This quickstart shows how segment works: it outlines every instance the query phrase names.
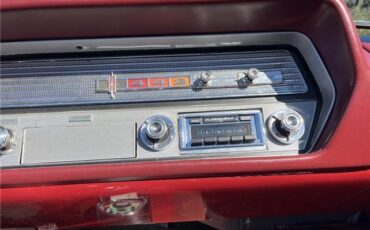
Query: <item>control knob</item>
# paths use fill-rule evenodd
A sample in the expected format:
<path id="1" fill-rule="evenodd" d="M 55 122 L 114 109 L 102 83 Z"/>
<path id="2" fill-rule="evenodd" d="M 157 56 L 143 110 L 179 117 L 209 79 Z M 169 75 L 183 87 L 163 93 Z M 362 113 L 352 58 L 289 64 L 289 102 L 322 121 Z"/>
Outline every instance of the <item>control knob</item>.
<path id="1" fill-rule="evenodd" d="M 153 120 L 148 122 L 146 128 L 145 132 L 148 137 L 154 140 L 158 140 L 164 137 L 168 134 L 168 127 L 166 123 L 163 120 L 159 119 L 157 120 Z"/>
<path id="2" fill-rule="evenodd" d="M 0 126 L 0 153 L 7 153 L 11 151 L 14 147 L 14 136 L 12 132 L 8 129 L 4 128 L 5 127 Z"/>
<path id="3" fill-rule="evenodd" d="M 251 68 L 247 70 L 242 72 L 237 73 L 237 82 L 239 86 L 243 87 L 243 86 L 245 87 L 251 84 L 254 84 L 256 79 L 260 78 L 259 77 L 260 72 L 258 69 L 254 68 Z"/>
<path id="4" fill-rule="evenodd" d="M 206 85 L 210 83 L 213 78 L 213 75 L 209 72 L 205 72 L 201 73 L 201 74 L 199 78 L 199 80 L 202 85 Z"/>
<path id="5" fill-rule="evenodd" d="M 250 68 L 246 74 L 246 76 L 250 82 L 252 82 L 259 77 L 259 75 L 260 71 L 258 69 L 254 68 Z"/>
<path id="6" fill-rule="evenodd" d="M 141 127 L 139 133 L 141 143 L 146 147 L 152 150 L 158 151 L 162 150 L 168 146 L 173 140 L 175 135 L 175 130 L 172 121 L 168 118 L 164 116 L 152 116 L 145 121 Z"/>
<path id="7" fill-rule="evenodd" d="M 305 130 L 305 126 L 303 117 L 297 112 L 291 109 L 284 109 L 286 110 L 281 110 L 274 113 L 269 117 L 268 122 L 268 128 L 272 137 L 281 143 L 286 144 L 291 144 L 299 140 L 304 134 Z"/>

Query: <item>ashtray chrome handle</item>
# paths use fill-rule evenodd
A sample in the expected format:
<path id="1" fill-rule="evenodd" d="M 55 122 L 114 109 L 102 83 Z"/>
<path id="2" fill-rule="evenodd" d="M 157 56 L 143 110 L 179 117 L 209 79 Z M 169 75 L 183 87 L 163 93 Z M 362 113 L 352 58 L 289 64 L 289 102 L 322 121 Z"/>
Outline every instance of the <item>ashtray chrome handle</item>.
<path id="1" fill-rule="evenodd" d="M 123 199 L 107 201 L 99 202 L 97 205 L 98 209 L 102 212 L 109 215 L 120 216 L 131 216 L 136 214 L 145 207 L 146 203 L 147 205 L 147 200 L 144 198 L 139 198 L 135 199 Z"/>

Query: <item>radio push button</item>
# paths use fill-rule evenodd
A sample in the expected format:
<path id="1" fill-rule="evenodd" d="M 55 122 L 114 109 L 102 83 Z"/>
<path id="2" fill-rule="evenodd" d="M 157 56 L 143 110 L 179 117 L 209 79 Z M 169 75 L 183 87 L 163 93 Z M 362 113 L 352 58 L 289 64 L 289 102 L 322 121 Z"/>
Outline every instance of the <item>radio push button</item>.
<path id="1" fill-rule="evenodd" d="M 231 139 L 231 143 L 233 144 L 237 144 L 242 143 L 244 138 L 242 137 L 244 136 L 232 136 Z"/>
<path id="2" fill-rule="evenodd" d="M 251 134 L 253 135 L 245 135 L 244 137 L 244 141 L 247 143 L 255 141 L 256 139 L 255 135 Z"/>
<path id="3" fill-rule="evenodd" d="M 203 139 L 192 139 L 191 142 L 191 146 L 202 146 L 203 144 Z"/>
<path id="4" fill-rule="evenodd" d="M 217 140 L 217 144 L 221 145 L 228 144 L 230 141 L 230 137 L 218 137 Z"/>
<path id="5" fill-rule="evenodd" d="M 215 145 L 217 140 L 217 138 L 215 137 L 207 137 L 209 138 L 205 138 L 204 141 L 204 145 Z"/>

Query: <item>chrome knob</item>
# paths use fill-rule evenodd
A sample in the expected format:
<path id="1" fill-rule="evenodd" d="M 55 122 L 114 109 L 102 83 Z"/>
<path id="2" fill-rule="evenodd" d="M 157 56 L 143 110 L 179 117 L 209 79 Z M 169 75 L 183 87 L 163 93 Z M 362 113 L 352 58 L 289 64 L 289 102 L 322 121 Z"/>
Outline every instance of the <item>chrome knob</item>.
<path id="1" fill-rule="evenodd" d="M 132 216 L 138 214 L 139 214 L 144 211 L 145 211 L 145 207 L 147 204 L 147 199 L 145 198 L 129 198 L 125 199 L 124 198 L 120 199 L 100 202 L 97 204 L 98 210 L 103 213 L 101 214 L 106 214 L 114 216 Z"/>
<path id="2" fill-rule="evenodd" d="M 270 133 L 272 137 L 281 143 L 286 144 L 291 144 L 297 141 L 304 135 L 305 129 L 304 119 L 298 112 L 291 109 L 284 109 L 286 110 L 281 110 L 274 113 L 269 117 L 268 122 L 268 128 Z"/>
<path id="3" fill-rule="evenodd" d="M 243 87 L 245 87 L 251 84 L 254 84 L 256 79 L 259 78 L 260 74 L 260 72 L 258 69 L 254 68 L 251 68 L 247 70 L 242 72 L 238 72 L 237 75 L 237 82 L 238 86 Z"/>
<path id="4" fill-rule="evenodd" d="M 213 75 L 209 72 L 204 72 L 200 75 L 199 79 L 203 84 L 207 84 L 213 79 Z"/>
<path id="5" fill-rule="evenodd" d="M 145 121 L 140 128 L 139 132 L 139 136 L 140 142 L 143 146 L 150 149 L 150 150 L 159 151 L 164 149 L 171 143 L 175 136 L 175 129 L 171 120 L 164 116 L 152 116 Z"/>
<path id="6" fill-rule="evenodd" d="M 158 140 L 164 137 L 168 132 L 168 127 L 166 123 L 163 120 L 159 119 L 157 120 L 152 120 L 147 123 L 146 130 L 146 135 L 150 138 Z"/>
<path id="7" fill-rule="evenodd" d="M 300 130 L 301 126 L 302 128 L 303 118 L 299 115 L 300 114 L 287 112 L 288 113 L 283 113 L 280 124 L 281 128 L 282 129 L 289 133 L 291 135 L 295 133 Z"/>
<path id="8" fill-rule="evenodd" d="M 258 78 L 260 71 L 258 69 L 254 68 L 250 68 L 247 73 L 248 74 L 246 74 L 249 81 L 252 82 L 256 79 Z"/>
<path id="9" fill-rule="evenodd" d="M 0 126 L 0 152 L 3 153 L 7 153 L 11 151 L 13 149 L 14 145 L 14 136 L 12 132 L 8 129 L 4 128 L 5 127 Z"/>

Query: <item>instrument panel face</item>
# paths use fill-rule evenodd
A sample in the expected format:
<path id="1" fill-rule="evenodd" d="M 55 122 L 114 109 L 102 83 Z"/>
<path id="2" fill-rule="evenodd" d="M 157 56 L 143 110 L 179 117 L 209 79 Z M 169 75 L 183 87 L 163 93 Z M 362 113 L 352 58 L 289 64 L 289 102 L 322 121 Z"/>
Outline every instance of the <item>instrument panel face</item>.
<path id="1" fill-rule="evenodd" d="M 2 63 L 0 83 L 2 87 L 0 94 L 2 99 L 1 108 L 18 108 L 75 105 L 86 105 L 112 103 L 131 103 L 165 101 L 246 97 L 306 94 L 308 87 L 291 53 L 287 50 L 261 50 L 253 51 L 212 52 L 207 51 L 184 54 L 109 57 L 97 58 L 58 59 L 10 61 Z"/>
<path id="2" fill-rule="evenodd" d="M 254 99 L 234 99 L 232 103 L 227 100 L 209 102 L 208 104 L 197 107 L 192 103 L 185 103 L 168 105 L 164 107 L 159 104 L 152 107 L 110 109 L 106 110 L 68 111 L 2 115 L 0 125 L 12 131 L 15 138 L 13 151 L 2 155 L 0 160 L 3 167 L 15 167 L 45 165 L 56 165 L 84 163 L 146 160 L 187 159 L 191 158 L 276 156 L 283 155 L 296 155 L 307 147 L 317 105 L 316 101 L 310 100 L 299 102 L 284 103 L 269 99 L 262 100 Z M 276 111 L 282 111 L 287 109 L 292 109 L 300 113 L 305 121 L 304 125 L 307 130 L 300 140 L 288 145 L 280 143 L 269 134 L 267 125 L 269 117 Z M 191 131 L 185 131 L 178 121 L 191 119 L 195 116 L 204 118 L 206 130 L 194 129 L 199 133 L 194 137 L 204 139 L 214 137 L 210 132 L 219 133 L 220 129 L 229 134 L 215 136 L 229 138 L 228 142 L 221 145 L 214 143 L 195 148 L 182 148 L 182 138 L 187 135 L 191 136 Z M 147 135 L 147 130 L 158 131 L 161 123 L 162 130 L 174 131 L 172 136 L 163 135 L 163 141 L 153 141 L 154 144 L 162 143 L 166 147 L 157 149 L 143 142 L 141 132 Z M 222 118 L 221 126 L 207 123 L 209 117 L 213 120 Z M 238 114 L 239 121 L 231 122 L 225 121 L 226 117 L 232 117 Z M 251 142 L 247 140 L 236 140 L 241 136 L 245 138 L 256 138 Z M 160 123 L 162 117 L 172 122 L 164 129 L 168 122 Z M 143 130 L 143 125 L 149 128 Z M 247 122 L 239 120 L 249 119 Z M 222 111 L 216 109 L 222 107 Z"/>
<path id="3" fill-rule="evenodd" d="M 313 46 L 305 36 L 297 33 L 223 35 L 163 38 L 163 42 L 185 42 L 194 46 L 190 51 L 172 49 L 168 54 L 151 52 L 146 55 L 124 55 L 104 57 L 90 57 L 26 59 L 3 61 L 0 82 L 1 108 L 3 112 L 0 121 L 0 155 L 1 167 L 20 167 L 126 161 L 150 161 L 176 159 L 280 156 L 306 153 L 312 149 L 328 117 L 335 95 L 330 78 Z M 238 47 L 219 47 L 209 50 L 202 46 L 203 41 L 213 41 L 217 44 L 238 44 Z M 270 48 L 273 44 L 281 48 Z M 123 38 L 122 43 L 129 41 Z"/>

